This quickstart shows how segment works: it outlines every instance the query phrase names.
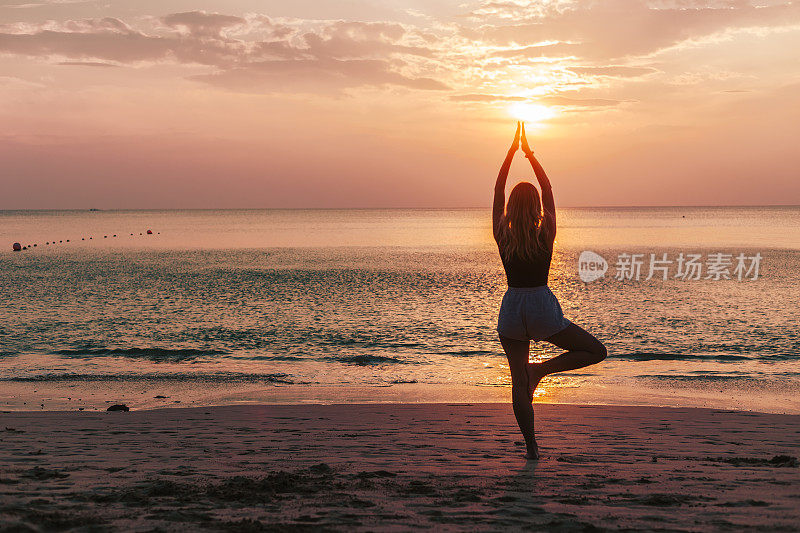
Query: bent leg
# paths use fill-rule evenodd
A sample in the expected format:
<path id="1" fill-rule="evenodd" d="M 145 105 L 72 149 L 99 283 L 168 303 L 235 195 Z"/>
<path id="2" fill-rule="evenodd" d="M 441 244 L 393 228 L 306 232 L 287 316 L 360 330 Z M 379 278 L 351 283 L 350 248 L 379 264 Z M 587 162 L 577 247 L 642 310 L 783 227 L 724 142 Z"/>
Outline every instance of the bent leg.
<path id="1" fill-rule="evenodd" d="M 556 357 L 534 365 L 534 372 L 541 377 L 554 373 L 578 369 L 603 361 L 607 355 L 606 347 L 595 337 L 580 327 L 571 323 L 567 328 L 545 339 L 543 339 L 567 351 Z"/>
<path id="2" fill-rule="evenodd" d="M 534 433 L 534 414 L 529 389 L 528 364 L 530 341 L 521 341 L 505 337 L 500 334 L 500 340 L 508 359 L 512 380 L 512 398 L 513 410 L 526 444 L 528 459 L 538 459 L 538 448 Z"/>

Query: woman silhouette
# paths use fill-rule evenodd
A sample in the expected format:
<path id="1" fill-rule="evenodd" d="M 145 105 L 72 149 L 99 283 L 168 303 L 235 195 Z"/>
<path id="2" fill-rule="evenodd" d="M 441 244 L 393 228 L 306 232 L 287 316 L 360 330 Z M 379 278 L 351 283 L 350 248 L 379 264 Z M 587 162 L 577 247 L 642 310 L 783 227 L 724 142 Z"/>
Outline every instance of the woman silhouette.
<path id="1" fill-rule="evenodd" d="M 605 346 L 591 334 L 564 318 L 560 304 L 547 285 L 556 231 L 556 216 L 552 189 L 547 176 L 528 145 L 523 125 L 518 122 L 515 137 L 501 168 L 495 186 L 493 209 L 493 230 L 507 278 L 508 288 L 502 300 L 497 329 L 501 343 L 508 359 L 512 380 L 512 399 L 514 413 L 526 443 L 528 459 L 538 459 L 539 455 L 534 433 L 533 393 L 542 377 L 554 373 L 577 369 L 601 362 L 607 355 Z M 529 182 L 522 182 L 515 186 L 505 204 L 505 189 L 509 168 L 520 143 L 520 132 L 522 150 L 531 164 L 542 191 L 541 200 L 536 187 Z M 545 340 L 567 351 L 558 356 L 540 363 L 529 363 L 530 340 Z"/>

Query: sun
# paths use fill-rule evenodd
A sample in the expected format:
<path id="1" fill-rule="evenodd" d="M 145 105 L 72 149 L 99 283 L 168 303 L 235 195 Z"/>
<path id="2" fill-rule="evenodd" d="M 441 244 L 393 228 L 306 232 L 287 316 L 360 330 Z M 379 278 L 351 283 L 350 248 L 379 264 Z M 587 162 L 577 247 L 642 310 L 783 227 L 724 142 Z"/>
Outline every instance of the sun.
<path id="1" fill-rule="evenodd" d="M 545 106 L 536 104 L 532 104 L 521 102 L 517 102 L 508 107 L 508 112 L 515 118 L 533 126 L 539 125 L 544 121 L 556 115 L 555 111 Z"/>

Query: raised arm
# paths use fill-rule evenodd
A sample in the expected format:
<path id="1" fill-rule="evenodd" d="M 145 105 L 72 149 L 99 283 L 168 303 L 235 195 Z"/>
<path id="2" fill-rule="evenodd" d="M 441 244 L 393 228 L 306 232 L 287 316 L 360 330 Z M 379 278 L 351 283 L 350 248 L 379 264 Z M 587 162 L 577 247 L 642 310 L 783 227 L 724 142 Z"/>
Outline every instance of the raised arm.
<path id="1" fill-rule="evenodd" d="M 492 216 L 493 222 L 493 232 L 497 241 L 500 221 L 504 212 L 505 206 L 505 191 L 506 183 L 511 163 L 519 145 L 521 126 L 518 121 L 514 139 L 512 144 L 500 169 L 495 186 L 494 195 Z"/>
<path id="2" fill-rule="evenodd" d="M 551 240 L 554 240 L 556 232 L 556 219 L 554 199 L 550 182 L 543 168 L 533 154 L 532 150 L 528 144 L 523 123 L 521 137 L 521 147 L 526 157 L 530 162 L 535 174 L 541 189 L 541 193 L 545 223 L 550 230 L 550 234 Z"/>

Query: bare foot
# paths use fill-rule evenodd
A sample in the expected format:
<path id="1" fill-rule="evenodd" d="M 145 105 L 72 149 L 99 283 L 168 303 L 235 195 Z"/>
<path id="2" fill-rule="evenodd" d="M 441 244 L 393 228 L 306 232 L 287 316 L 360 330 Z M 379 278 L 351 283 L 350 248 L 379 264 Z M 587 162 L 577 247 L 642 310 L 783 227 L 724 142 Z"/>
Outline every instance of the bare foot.
<path id="1" fill-rule="evenodd" d="M 538 446 L 533 445 L 535 446 L 531 450 L 530 448 L 526 454 L 525 453 L 525 458 L 528 460 L 536 460 L 540 459 L 540 456 L 538 450 Z"/>
<path id="2" fill-rule="evenodd" d="M 541 372 L 541 363 L 528 363 L 526 370 L 527 370 L 528 382 L 528 398 L 532 401 L 534 392 L 538 385 L 541 380 L 544 376 Z"/>

